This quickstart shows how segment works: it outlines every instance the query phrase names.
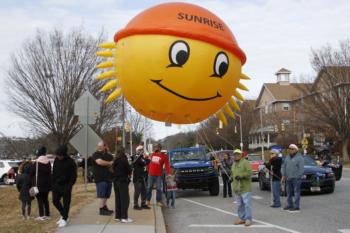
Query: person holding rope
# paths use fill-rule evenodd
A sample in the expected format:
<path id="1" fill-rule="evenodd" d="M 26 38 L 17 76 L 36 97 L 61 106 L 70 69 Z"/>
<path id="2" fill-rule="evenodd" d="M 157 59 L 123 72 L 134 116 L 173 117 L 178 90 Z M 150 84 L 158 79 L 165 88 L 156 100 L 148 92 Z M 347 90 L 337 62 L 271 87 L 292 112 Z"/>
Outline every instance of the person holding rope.
<path id="1" fill-rule="evenodd" d="M 231 178 L 231 170 L 233 162 L 228 153 L 224 153 L 224 158 L 222 162 L 221 161 L 221 165 L 219 168 L 221 172 L 221 176 L 223 181 L 223 198 L 226 198 L 228 192 L 229 197 L 232 197 L 232 189 L 230 180 Z"/>
<path id="2" fill-rule="evenodd" d="M 233 181 L 232 183 L 234 192 L 235 192 L 238 208 L 238 215 L 239 219 L 234 222 L 234 225 L 238 225 L 243 224 L 246 226 L 252 226 L 252 210 L 251 191 L 252 189 L 251 184 L 251 180 L 252 170 L 249 161 L 242 157 L 242 152 L 237 148 L 234 152 L 234 163 L 232 167 L 232 175 Z"/>
<path id="3" fill-rule="evenodd" d="M 270 207 L 274 208 L 278 208 L 281 207 L 280 195 L 281 185 L 281 174 L 282 158 L 278 156 L 279 152 L 277 149 L 273 149 L 269 152 L 271 157 L 269 161 L 270 162 L 265 163 L 266 168 L 268 168 L 270 173 L 270 176 L 272 180 L 271 185 L 273 197 L 273 203 Z"/>

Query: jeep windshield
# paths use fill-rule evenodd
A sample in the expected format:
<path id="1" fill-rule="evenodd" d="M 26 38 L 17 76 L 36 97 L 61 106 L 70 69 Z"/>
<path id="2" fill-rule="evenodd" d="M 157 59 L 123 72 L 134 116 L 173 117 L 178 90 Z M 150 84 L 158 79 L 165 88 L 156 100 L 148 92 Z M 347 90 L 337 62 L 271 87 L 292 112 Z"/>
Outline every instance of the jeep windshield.
<path id="1" fill-rule="evenodd" d="M 309 166 L 317 166 L 317 165 L 314 159 L 307 155 L 305 155 L 303 156 L 304 160 L 304 165 Z"/>
<path id="2" fill-rule="evenodd" d="M 171 157 L 171 161 L 172 163 L 188 161 L 204 161 L 206 160 L 206 156 L 204 152 L 202 151 L 173 151 Z"/>

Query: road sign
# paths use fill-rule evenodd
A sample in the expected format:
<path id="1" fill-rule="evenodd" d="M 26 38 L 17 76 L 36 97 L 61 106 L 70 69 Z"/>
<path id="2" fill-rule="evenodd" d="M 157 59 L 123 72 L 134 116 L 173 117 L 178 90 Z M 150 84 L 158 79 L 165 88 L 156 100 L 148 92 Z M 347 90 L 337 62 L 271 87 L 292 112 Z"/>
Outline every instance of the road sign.
<path id="1" fill-rule="evenodd" d="M 92 155 L 96 150 L 97 143 L 103 140 L 87 125 L 83 125 L 85 126 L 70 140 L 71 145 L 81 154 L 87 158 L 87 157 Z"/>
<path id="2" fill-rule="evenodd" d="M 97 121 L 96 120 L 100 113 L 100 104 L 98 100 L 88 91 L 85 91 L 81 97 L 79 97 L 74 106 L 74 113 L 79 116 L 79 121 L 83 124 L 93 124 Z"/>

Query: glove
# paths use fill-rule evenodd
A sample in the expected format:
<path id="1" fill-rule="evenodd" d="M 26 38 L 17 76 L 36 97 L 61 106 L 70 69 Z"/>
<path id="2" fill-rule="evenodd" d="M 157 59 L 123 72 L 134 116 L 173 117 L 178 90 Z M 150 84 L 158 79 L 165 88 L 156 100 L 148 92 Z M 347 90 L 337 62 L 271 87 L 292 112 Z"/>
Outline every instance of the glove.
<path id="1" fill-rule="evenodd" d="M 236 175 L 235 180 L 240 181 L 242 178 L 243 177 L 237 176 Z"/>
<path id="2" fill-rule="evenodd" d="M 229 183 L 232 183 L 233 181 L 233 179 L 231 177 L 229 180 Z"/>

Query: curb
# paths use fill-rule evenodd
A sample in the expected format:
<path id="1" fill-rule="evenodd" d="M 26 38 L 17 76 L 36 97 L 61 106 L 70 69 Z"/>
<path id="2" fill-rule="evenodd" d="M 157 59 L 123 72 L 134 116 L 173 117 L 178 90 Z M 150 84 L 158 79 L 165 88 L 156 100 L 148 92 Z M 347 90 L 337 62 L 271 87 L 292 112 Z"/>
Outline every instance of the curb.
<path id="1" fill-rule="evenodd" d="M 166 228 L 163 214 L 162 209 L 163 208 L 155 205 L 154 206 L 155 222 L 155 233 L 166 233 Z"/>

